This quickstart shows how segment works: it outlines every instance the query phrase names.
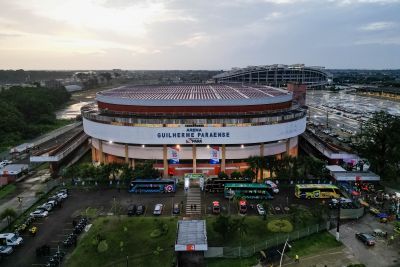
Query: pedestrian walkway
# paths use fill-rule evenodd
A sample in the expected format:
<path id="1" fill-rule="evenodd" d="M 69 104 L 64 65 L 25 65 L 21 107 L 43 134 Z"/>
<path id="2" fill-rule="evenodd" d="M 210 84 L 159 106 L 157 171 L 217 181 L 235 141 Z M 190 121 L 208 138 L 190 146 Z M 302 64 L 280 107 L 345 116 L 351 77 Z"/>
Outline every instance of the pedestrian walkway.
<path id="1" fill-rule="evenodd" d="M 186 208 L 186 215 L 192 216 L 201 215 L 201 193 L 200 188 L 196 187 L 190 187 L 192 188 L 188 189 L 187 195 Z"/>
<path id="2" fill-rule="evenodd" d="M 47 193 L 51 188 L 59 182 L 56 180 L 52 180 L 45 182 L 50 177 L 49 170 L 44 170 L 20 183 L 16 186 L 21 186 L 25 189 L 23 191 L 11 199 L 10 199 L 5 202 L 0 203 L 0 213 L 9 208 L 14 209 L 19 216 L 21 214 L 32 206 L 40 197 L 37 192 Z M 7 226 L 7 220 L 5 219 L 0 222 L 0 230 Z M 20 202 L 18 198 L 20 198 Z"/>

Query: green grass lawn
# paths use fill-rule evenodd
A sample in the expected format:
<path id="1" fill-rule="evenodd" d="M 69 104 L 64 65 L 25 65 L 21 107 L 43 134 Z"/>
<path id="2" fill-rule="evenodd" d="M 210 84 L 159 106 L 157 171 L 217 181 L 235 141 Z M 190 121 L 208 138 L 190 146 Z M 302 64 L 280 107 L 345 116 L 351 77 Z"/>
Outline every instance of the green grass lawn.
<path id="1" fill-rule="evenodd" d="M 155 266 L 171 266 L 174 255 L 174 246 L 176 235 L 176 230 L 177 218 L 157 218 L 168 225 L 168 230 L 167 234 L 154 238 L 150 237 L 150 234 L 155 228 L 154 218 L 148 217 L 103 217 L 95 220 L 91 229 L 79 242 L 77 247 L 73 252 L 67 261 L 66 266 L 72 267 L 77 266 L 83 266 L 87 267 L 94 266 L 126 266 L 126 256 L 129 256 L 129 266 L 144 266 L 148 267 Z M 98 252 L 96 242 L 96 236 L 107 241 L 108 248 L 105 252 Z M 159 247 L 163 251 L 158 250 Z"/>
<path id="2" fill-rule="evenodd" d="M 223 258 L 212 258 L 206 259 L 206 262 L 208 267 L 250 267 L 255 266 L 258 262 L 258 258 L 255 256 L 248 258 L 239 258 L 235 259 Z"/>
<path id="3" fill-rule="evenodd" d="M 10 194 L 11 194 L 16 190 L 16 186 L 13 184 L 9 184 L 5 186 L 0 189 L 0 199 L 2 199 L 9 195 Z"/>
<path id="4" fill-rule="evenodd" d="M 267 225 L 270 220 L 281 219 L 286 219 L 290 221 L 289 216 L 268 216 L 267 220 L 264 220 L 262 216 L 246 216 L 245 222 L 247 225 L 247 233 L 243 236 L 241 241 L 238 233 L 224 242 L 220 234 L 214 231 L 213 227 L 213 223 L 216 219 L 216 216 L 210 216 L 206 218 L 207 222 L 207 230 L 208 242 L 210 246 L 217 246 L 238 247 L 240 243 L 244 246 L 251 246 L 251 247 L 255 244 L 265 244 L 265 240 L 275 241 L 277 237 L 282 238 L 286 235 L 282 233 L 276 233 L 272 232 L 267 229 Z M 298 230 L 303 228 L 299 226 L 293 225 L 293 233 Z M 230 216 L 234 219 L 237 218 L 241 219 L 241 216 Z M 310 225 L 313 225 L 313 222 L 310 222 Z"/>
<path id="5" fill-rule="evenodd" d="M 326 231 L 320 233 L 314 234 L 304 238 L 294 241 L 290 242 L 292 249 L 287 253 L 290 257 L 294 257 L 297 253 L 300 257 L 308 255 L 315 254 L 328 249 L 335 248 L 342 246 L 341 242 L 336 241 L 335 237 L 330 234 Z"/>

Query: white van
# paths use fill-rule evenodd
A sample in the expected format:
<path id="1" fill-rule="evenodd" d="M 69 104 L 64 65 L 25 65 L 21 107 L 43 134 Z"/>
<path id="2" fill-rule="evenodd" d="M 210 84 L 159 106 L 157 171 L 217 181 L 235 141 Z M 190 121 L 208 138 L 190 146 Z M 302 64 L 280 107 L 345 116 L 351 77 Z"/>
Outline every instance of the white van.
<path id="1" fill-rule="evenodd" d="M 8 246 L 17 246 L 22 244 L 23 242 L 23 238 L 13 233 L 4 233 L 0 234 L 0 244 L 2 244 Z"/>

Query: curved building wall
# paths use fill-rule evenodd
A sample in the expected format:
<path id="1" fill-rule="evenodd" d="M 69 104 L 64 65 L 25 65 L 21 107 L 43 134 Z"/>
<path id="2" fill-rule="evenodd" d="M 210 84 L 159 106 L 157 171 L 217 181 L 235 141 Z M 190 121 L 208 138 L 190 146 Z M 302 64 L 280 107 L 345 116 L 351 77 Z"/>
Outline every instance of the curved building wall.
<path id="1" fill-rule="evenodd" d="M 177 127 L 173 128 L 165 127 L 135 127 L 106 124 L 96 122 L 83 118 L 83 124 L 85 132 L 90 136 L 103 140 L 119 143 L 134 144 L 158 144 L 162 145 L 167 144 L 173 145 L 180 144 L 238 144 L 261 143 L 270 142 L 295 137 L 303 133 L 306 127 L 306 117 L 301 118 L 301 119 L 289 122 L 268 125 L 236 127 Z"/>
<path id="2" fill-rule="evenodd" d="M 151 147 L 147 146 L 143 147 L 135 145 L 128 145 L 128 157 L 135 159 L 144 159 L 163 160 L 163 146 Z M 245 159 L 251 156 L 259 156 L 261 152 L 259 143 L 256 145 L 251 145 L 242 147 L 238 146 L 226 146 L 226 159 Z M 125 144 L 108 143 L 103 141 L 102 146 L 103 153 L 119 157 L 124 158 L 126 154 L 125 148 Z M 274 143 L 264 144 L 262 154 L 265 156 L 277 155 L 286 152 L 288 148 L 286 142 L 276 142 Z M 196 159 L 201 160 L 210 160 L 210 149 L 205 146 L 197 145 L 196 148 Z M 192 148 L 191 146 L 182 146 L 179 151 L 179 158 L 183 160 L 189 160 L 193 159 Z M 298 140 L 297 136 L 290 139 L 289 149 L 297 148 Z M 99 144 L 100 140 L 96 139 L 92 139 L 92 146 L 99 151 Z"/>

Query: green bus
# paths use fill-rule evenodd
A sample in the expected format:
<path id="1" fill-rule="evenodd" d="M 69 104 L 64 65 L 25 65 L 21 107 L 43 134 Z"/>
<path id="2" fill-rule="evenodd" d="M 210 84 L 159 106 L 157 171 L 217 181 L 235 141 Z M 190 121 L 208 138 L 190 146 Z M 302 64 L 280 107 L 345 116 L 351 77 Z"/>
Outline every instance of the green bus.
<path id="1" fill-rule="evenodd" d="M 316 198 L 338 198 L 341 196 L 339 188 L 334 185 L 328 184 L 296 184 L 295 189 L 295 196 L 298 198 L 303 198 L 307 199 Z"/>
<path id="2" fill-rule="evenodd" d="M 226 183 L 224 187 L 224 197 L 227 198 L 232 198 L 235 196 L 239 198 L 252 199 L 273 199 L 272 193 L 271 191 L 271 187 L 265 184 L 251 183 Z"/>

